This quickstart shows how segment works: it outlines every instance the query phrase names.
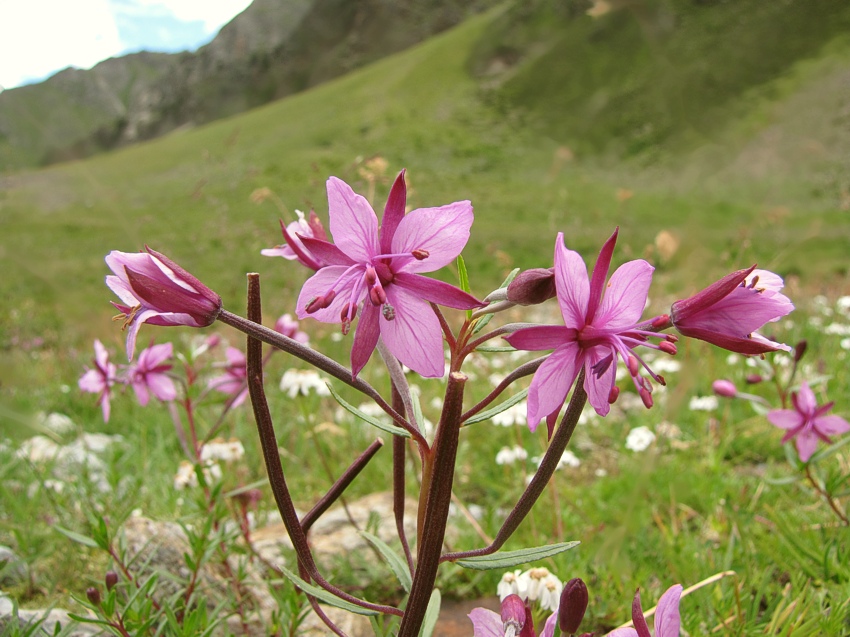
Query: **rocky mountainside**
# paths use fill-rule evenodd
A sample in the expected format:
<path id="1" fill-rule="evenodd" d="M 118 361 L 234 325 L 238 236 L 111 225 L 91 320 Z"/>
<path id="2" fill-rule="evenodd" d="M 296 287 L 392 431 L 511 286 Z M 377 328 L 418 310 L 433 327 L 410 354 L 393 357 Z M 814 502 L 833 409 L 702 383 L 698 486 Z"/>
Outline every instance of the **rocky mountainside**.
<path id="1" fill-rule="evenodd" d="M 408 0 L 402 4 L 392 0 L 254 0 L 248 9 L 228 23 L 211 42 L 194 53 L 164 54 L 144 52 L 107 60 L 88 70 L 66 69 L 41 83 L 0 92 L 0 172 L 79 158 L 122 145 L 156 137 L 180 127 L 193 126 L 234 114 L 310 87 L 412 45 L 463 20 L 472 13 L 496 4 L 496 0 Z"/>

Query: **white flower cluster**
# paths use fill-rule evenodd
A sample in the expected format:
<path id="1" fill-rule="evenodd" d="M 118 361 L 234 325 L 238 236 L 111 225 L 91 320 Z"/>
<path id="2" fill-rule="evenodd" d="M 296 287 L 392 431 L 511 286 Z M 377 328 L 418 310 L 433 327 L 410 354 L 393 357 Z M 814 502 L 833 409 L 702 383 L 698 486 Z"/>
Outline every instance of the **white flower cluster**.
<path id="1" fill-rule="evenodd" d="M 505 573 L 497 587 L 497 593 L 502 601 L 510 594 L 516 594 L 524 600 L 530 602 L 537 601 L 541 609 L 553 612 L 558 610 L 563 584 L 559 579 L 546 568 L 533 568 L 523 572 L 519 570 Z"/>
<path id="2" fill-rule="evenodd" d="M 226 441 L 221 438 L 214 438 L 205 444 L 201 450 L 201 460 L 205 462 L 210 462 L 220 460 L 226 462 L 232 462 L 241 459 L 245 453 L 244 447 L 240 441 L 234 438 Z"/>
<path id="3" fill-rule="evenodd" d="M 182 461 L 174 478 L 174 486 L 175 490 L 181 490 L 198 487 L 199 483 L 194 464 L 188 461 Z M 205 482 L 210 483 L 219 481 L 222 477 L 222 471 L 220 466 L 216 463 L 212 461 L 207 461 L 204 467 L 203 472 Z"/>
<path id="4" fill-rule="evenodd" d="M 645 451 L 656 439 L 656 435 L 646 426 L 642 426 L 630 430 L 627 436 L 625 445 L 627 449 L 637 452 Z"/>
<path id="5" fill-rule="evenodd" d="M 513 447 L 503 447 L 497 454 L 495 460 L 497 465 L 508 465 L 513 464 L 519 460 L 525 460 L 528 456 L 528 452 L 522 447 L 518 445 L 514 445 Z"/>
<path id="6" fill-rule="evenodd" d="M 506 427 L 518 424 L 525 424 L 527 421 L 527 405 L 524 401 L 512 406 L 500 413 L 493 416 L 492 420 L 493 424 Z"/>
<path id="7" fill-rule="evenodd" d="M 310 391 L 314 391 L 319 396 L 329 396 L 330 392 L 325 383 L 316 371 L 310 370 L 289 369 L 284 374 L 280 383 L 280 389 L 285 392 L 290 398 L 294 398 L 300 394 L 305 396 L 309 395 Z"/>
<path id="8" fill-rule="evenodd" d="M 712 395 L 705 396 L 693 396 L 689 402 L 689 409 L 692 411 L 713 411 L 717 409 L 719 405 L 718 398 Z"/>

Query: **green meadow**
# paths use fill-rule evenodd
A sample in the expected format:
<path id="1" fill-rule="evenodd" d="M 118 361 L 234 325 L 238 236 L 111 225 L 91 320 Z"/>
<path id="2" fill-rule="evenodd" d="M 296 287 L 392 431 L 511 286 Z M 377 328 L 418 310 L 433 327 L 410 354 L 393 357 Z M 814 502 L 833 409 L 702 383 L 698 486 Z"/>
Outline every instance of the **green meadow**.
<path id="1" fill-rule="evenodd" d="M 327 223 L 326 179 L 334 174 L 371 199 L 379 213 L 395 173 L 405 167 L 413 208 L 471 199 L 476 219 L 464 254 L 473 293 L 483 298 L 514 268 L 550 267 L 557 232 L 592 265 L 603 240 L 620 227 L 615 263 L 646 257 L 656 268 L 648 315 L 668 311 L 670 302 L 691 294 L 728 272 L 757 263 L 782 275 L 798 310 L 769 329 L 783 343 L 809 342 L 795 379 L 816 385 L 819 402 L 835 401 L 833 412 L 848 418 L 850 312 L 837 300 L 850 294 L 850 99 L 846 83 L 850 73 L 849 11 L 837 2 L 790 3 L 785 13 L 756 2 L 718 4 L 711 11 L 697 3 L 670 3 L 678 27 L 667 36 L 658 16 L 628 9 L 594 17 L 562 15 L 544 2 L 526 15 L 510 4 L 340 79 L 248 113 L 90 159 L 0 177 L 0 544 L 11 546 L 26 562 L 27 576 L 4 590 L 26 607 L 81 607 L 70 598 L 101 582 L 109 561 L 101 552 L 71 542 L 56 525 L 89 536 L 100 514 L 116 528 L 137 509 L 150 518 L 190 522 L 204 517 L 203 505 L 172 486 L 182 452 L 165 407 L 137 405 L 131 391 L 114 397 L 112 418 L 104 425 L 93 395 L 77 391 L 77 380 L 93 356 L 92 341 L 99 338 L 121 364 L 125 336 L 114 322 L 103 257 L 111 250 L 134 251 L 148 245 L 172 258 L 221 295 L 228 310 L 244 313 L 246 272 L 260 272 L 267 326 L 293 306 L 308 272 L 294 263 L 260 256 L 260 250 L 282 242 L 278 222 L 312 209 Z M 647 609 L 674 582 L 689 586 L 719 573 L 734 572 L 682 599 L 683 626 L 689 635 L 850 635 L 850 536 L 841 521 L 787 457 L 779 431 L 745 401 L 723 401 L 709 411 L 691 408 L 691 398 L 711 395 L 711 381 L 727 377 L 743 388 L 747 374 L 760 373 L 766 380 L 746 389 L 776 404 L 776 387 L 790 372 L 788 355 L 748 364 L 698 341 L 687 341 L 674 359 L 681 364 L 650 411 L 627 401 L 607 419 L 591 418 L 580 426 L 570 446 L 581 464 L 563 468 L 507 548 L 581 539 L 582 545 L 543 563 L 563 580 L 582 576 L 592 599 L 582 630 L 603 634 L 628 620 L 632 595 L 639 586 Z M 477 529 L 461 516 L 453 520 L 452 549 L 475 548 L 494 535 L 546 447 L 545 431 L 481 422 L 462 431 L 455 487 L 459 501 L 481 512 Z M 339 412 L 331 398 L 289 398 L 276 387 L 284 370 L 305 365 L 277 354 L 267 367 L 267 384 L 295 500 L 306 508 L 379 432 Z M 54 439 L 66 443 L 81 431 L 120 434 L 125 440 L 106 456 L 107 492 L 80 478 L 59 492 L 46 487 L 52 466 L 24 460 L 15 450 L 25 439 L 45 432 L 36 413 L 66 413 L 78 428 Z M 241 439 L 247 456 L 224 477 L 226 490 L 266 477 L 250 411 L 245 405 L 231 413 L 220 435 Z M 445 599 L 493 597 L 501 573 L 469 571 L 446 564 L 437 579 Z M 402 597 L 381 565 L 339 563 L 333 581 L 364 587 L 357 594 L 375 601 Z M 838 447 L 815 470 L 841 507 L 850 508 L 850 447 Z M 503 353 L 474 355 L 470 396 L 482 398 L 516 360 Z M 349 500 L 390 487 L 387 447 L 345 495 Z M 347 364 L 351 340 L 332 338 L 336 327 L 304 320 L 313 346 Z M 139 346 L 172 340 L 185 350 L 194 331 L 148 327 L 141 329 Z M 420 387 L 424 415 L 435 422 L 442 382 L 410 379 Z M 628 432 L 646 426 L 657 436 L 647 450 L 626 449 Z M 514 444 L 528 448 L 528 458 L 509 466 L 494 462 L 499 449 Z M 558 320 L 554 304 L 545 311 L 511 312 L 511 320 Z M 363 375 L 379 390 L 389 393 L 376 356 Z M 212 427 L 223 398 L 198 415 L 200 429 Z M 208 328 L 241 348 L 241 336 L 219 325 Z M 258 510 L 275 510 L 266 485 Z M 436 275 L 456 284 L 458 274 L 449 267 Z M 275 194 L 257 202 L 260 188 Z M 448 312 L 457 326 L 463 314 Z"/>

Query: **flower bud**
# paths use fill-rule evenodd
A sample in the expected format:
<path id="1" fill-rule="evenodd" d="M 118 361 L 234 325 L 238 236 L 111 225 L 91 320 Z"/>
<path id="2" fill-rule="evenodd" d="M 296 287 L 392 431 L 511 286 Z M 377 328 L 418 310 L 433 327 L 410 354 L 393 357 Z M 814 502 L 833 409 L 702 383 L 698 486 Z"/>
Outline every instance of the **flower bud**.
<path id="1" fill-rule="evenodd" d="M 561 594 L 560 604 L 558 612 L 559 616 L 558 622 L 561 632 L 571 634 L 577 632 L 586 611 L 588 605 L 589 597 L 587 587 L 581 578 L 574 578 L 566 583 Z"/>
<path id="2" fill-rule="evenodd" d="M 101 597 L 100 593 L 98 589 L 94 587 L 89 587 L 86 591 L 86 596 L 89 602 L 94 605 L 100 605 L 101 601 Z"/>
<path id="3" fill-rule="evenodd" d="M 760 383 L 764 380 L 762 376 L 758 374 L 750 374 L 746 376 L 745 381 L 748 384 L 756 384 Z"/>
<path id="4" fill-rule="evenodd" d="M 721 397 L 734 398 L 737 394 L 737 388 L 730 380 L 720 379 L 712 382 L 712 388 L 715 394 Z"/>
<path id="5" fill-rule="evenodd" d="M 804 338 L 796 344 L 794 348 L 794 359 L 795 363 L 799 363 L 803 357 L 807 349 L 807 342 Z"/>
<path id="6" fill-rule="evenodd" d="M 114 571 L 109 570 L 105 575 L 105 582 L 107 590 L 111 591 L 114 586 L 118 583 L 118 574 Z"/>
<path id="7" fill-rule="evenodd" d="M 522 305 L 532 305 L 541 303 L 556 296 L 554 268 L 547 269 L 541 268 L 533 268 L 519 273 L 516 277 L 507 287 L 507 298 L 510 302 Z"/>

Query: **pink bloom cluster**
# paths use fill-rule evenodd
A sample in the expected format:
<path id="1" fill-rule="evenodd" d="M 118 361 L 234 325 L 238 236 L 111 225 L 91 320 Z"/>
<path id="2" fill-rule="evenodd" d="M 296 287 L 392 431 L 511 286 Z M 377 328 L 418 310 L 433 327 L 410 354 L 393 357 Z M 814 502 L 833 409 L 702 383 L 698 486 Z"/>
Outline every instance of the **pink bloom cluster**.
<path id="1" fill-rule="evenodd" d="M 834 405 L 834 401 L 818 406 L 814 393 L 805 381 L 798 392 L 792 393 L 792 402 L 794 409 L 775 410 L 768 413 L 767 418 L 774 425 L 787 431 L 782 440 L 783 444 L 794 439 L 801 462 L 807 462 L 813 455 L 819 440 L 831 445 L 831 436 L 850 432 L 850 424 L 840 416 L 827 414 Z"/>

